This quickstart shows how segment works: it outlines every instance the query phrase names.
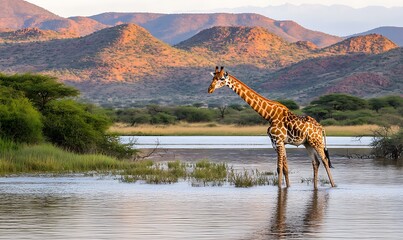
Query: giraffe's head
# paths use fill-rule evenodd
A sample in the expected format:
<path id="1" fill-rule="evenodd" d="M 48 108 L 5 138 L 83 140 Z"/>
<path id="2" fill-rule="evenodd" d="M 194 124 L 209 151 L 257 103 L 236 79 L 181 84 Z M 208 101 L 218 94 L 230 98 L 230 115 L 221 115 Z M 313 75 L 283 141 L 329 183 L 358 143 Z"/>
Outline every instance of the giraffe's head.
<path id="1" fill-rule="evenodd" d="M 226 85 L 226 81 L 229 79 L 229 75 L 228 72 L 225 72 L 223 67 L 219 70 L 218 66 L 216 66 L 214 74 L 213 71 L 211 74 L 213 77 L 212 81 L 208 89 L 208 93 L 213 93 L 215 90 L 216 89 L 220 88 Z"/>

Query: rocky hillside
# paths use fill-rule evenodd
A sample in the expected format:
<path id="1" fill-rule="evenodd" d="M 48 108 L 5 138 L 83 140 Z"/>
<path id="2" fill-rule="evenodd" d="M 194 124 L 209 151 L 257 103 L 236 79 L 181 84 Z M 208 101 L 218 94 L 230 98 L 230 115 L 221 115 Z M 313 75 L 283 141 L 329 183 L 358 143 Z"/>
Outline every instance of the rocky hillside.
<path id="1" fill-rule="evenodd" d="M 176 49 L 157 39 L 144 29 L 131 23 L 102 30 L 82 38 L 57 40 L 45 42 L 25 43 L 0 45 L 0 71 L 9 71 L 22 72 L 26 71 L 43 72 L 50 72 L 65 80 L 84 81 L 88 80 L 107 81 L 135 81 L 145 76 L 151 76 L 155 77 L 168 74 L 172 68 L 183 68 L 191 66 L 205 66 L 212 63 L 200 57 L 196 58 L 189 53 Z"/>
<path id="2" fill-rule="evenodd" d="M 378 55 L 358 53 L 345 50 L 339 52 L 317 49 L 314 44 L 308 42 L 290 43 L 260 27 L 215 27 L 203 31 L 190 39 L 179 44 L 177 49 L 156 38 L 143 28 L 133 24 L 125 24 L 104 29 L 84 37 L 43 41 L 0 44 L 0 71 L 9 72 L 40 72 L 58 76 L 60 79 L 76 86 L 92 101 L 121 101 L 125 104 L 135 101 L 155 101 L 163 103 L 186 103 L 200 101 L 230 101 L 238 97 L 223 89 L 222 94 L 206 97 L 206 89 L 211 79 L 209 73 L 215 65 L 225 65 L 230 72 L 269 97 L 294 98 L 304 102 L 328 91 L 338 91 L 349 92 L 356 88 L 354 94 L 366 96 L 375 94 L 378 85 L 387 86 L 380 92 L 384 93 L 393 92 L 400 87 L 395 83 L 400 80 L 401 59 L 394 49 L 386 53 L 395 52 L 395 55 Z M 356 42 L 364 44 L 357 49 L 385 49 L 382 41 L 375 41 L 370 47 L 365 40 Z M 49 33 L 41 30 L 25 30 L 20 34 L 25 37 L 31 35 L 39 38 Z M 272 72 L 284 66 L 289 66 L 276 72 L 272 76 Z M 354 88 L 359 82 L 363 83 Z"/>
<path id="3" fill-rule="evenodd" d="M 342 40 L 342 38 L 307 29 L 292 21 L 277 21 L 258 14 L 251 14 L 247 13 L 237 14 L 218 13 L 212 14 L 164 14 L 142 13 L 105 13 L 89 17 L 104 24 L 113 25 L 124 23 L 134 23 L 144 27 L 159 39 L 171 44 L 176 44 L 193 36 L 202 30 L 216 26 L 249 26 L 247 27 L 259 26 L 266 29 L 270 32 L 284 39 L 289 42 L 304 41 L 310 41 L 319 46 L 328 46 Z"/>
<path id="4" fill-rule="evenodd" d="M 290 43 L 271 33 L 263 27 L 214 27 L 202 31 L 191 38 L 180 43 L 176 47 L 180 48 L 205 57 L 225 65 L 235 66 L 240 65 L 248 65 L 260 68 L 273 69 L 278 69 L 307 58 L 311 53 L 308 49 L 297 44 Z"/>
<path id="5" fill-rule="evenodd" d="M 381 54 L 353 54 L 338 56 L 334 56 L 311 59 L 302 61 L 273 73 L 267 81 L 261 83 L 261 89 L 265 92 L 275 92 L 282 96 L 292 96 L 300 102 L 307 102 L 320 95 L 336 92 L 340 92 L 347 93 L 362 97 L 370 97 L 394 94 L 402 94 L 400 89 L 403 89 L 403 48 L 396 48 Z"/>
<path id="6" fill-rule="evenodd" d="M 340 54 L 355 53 L 359 53 L 376 54 L 385 52 L 398 47 L 399 46 L 387 38 L 381 35 L 377 34 L 370 34 L 368 35 L 352 37 L 347 39 L 325 48 L 321 49 L 321 52 L 327 52 Z"/>
<path id="7" fill-rule="evenodd" d="M 55 31 L 49 30 L 41 30 L 37 28 L 23 28 L 25 29 L 20 29 L 15 31 L 10 29 L 6 30 L 0 31 L 0 43 L 14 43 L 23 42 L 42 41 L 46 41 L 54 39 L 59 39 L 76 37 L 74 35 L 66 33 L 60 33 Z"/>
<path id="8" fill-rule="evenodd" d="M 382 35 L 386 37 L 398 45 L 402 47 L 403 47 L 403 27 L 397 27 L 389 26 L 387 27 L 381 27 L 369 30 L 369 31 L 364 32 L 352 35 L 352 36 L 349 37 L 368 35 L 369 34 L 378 34 Z"/>

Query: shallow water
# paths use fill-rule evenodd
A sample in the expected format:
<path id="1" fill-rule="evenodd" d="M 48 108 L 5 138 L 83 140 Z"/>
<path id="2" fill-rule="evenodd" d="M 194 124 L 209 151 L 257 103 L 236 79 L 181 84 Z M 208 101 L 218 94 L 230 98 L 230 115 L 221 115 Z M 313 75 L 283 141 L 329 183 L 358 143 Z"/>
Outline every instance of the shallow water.
<path id="1" fill-rule="evenodd" d="M 255 187 L 244 189 L 226 185 L 222 187 L 191 187 L 190 183 L 185 181 L 169 185 L 157 185 L 122 183 L 110 176 L 104 177 L 16 177 L 0 178 L 0 239 L 202 239 L 288 239 L 293 238 L 310 239 L 314 238 L 325 239 L 333 238 L 344 239 L 399 239 L 403 234 L 403 169 L 399 166 L 370 159 L 351 159 L 331 154 L 335 169 L 331 169 L 338 188 L 331 188 L 327 185 L 319 187 L 319 191 L 313 191 L 313 186 L 301 182 L 301 178 L 309 178 L 312 174 L 312 168 L 304 151 L 288 152 L 290 171 L 291 189 L 279 191 L 275 186 Z M 258 169 L 264 171 L 275 171 L 275 154 L 269 151 L 252 149 L 232 150 L 206 150 L 171 150 L 155 155 L 155 160 L 161 161 L 178 159 L 193 162 L 202 158 L 214 161 L 226 162 L 238 169 Z M 326 178 L 325 171 L 321 167 L 320 178 Z"/>
<path id="2" fill-rule="evenodd" d="M 241 149 L 265 149 L 272 148 L 271 142 L 268 136 L 190 136 L 122 136 L 120 140 L 124 143 L 135 142 L 135 147 L 141 149 L 146 149 L 158 147 L 168 149 Z M 326 139 L 328 148 L 370 148 L 370 144 L 374 137 L 363 137 L 359 138 L 355 137 L 327 137 Z M 296 148 L 295 146 L 287 145 L 288 148 Z"/>

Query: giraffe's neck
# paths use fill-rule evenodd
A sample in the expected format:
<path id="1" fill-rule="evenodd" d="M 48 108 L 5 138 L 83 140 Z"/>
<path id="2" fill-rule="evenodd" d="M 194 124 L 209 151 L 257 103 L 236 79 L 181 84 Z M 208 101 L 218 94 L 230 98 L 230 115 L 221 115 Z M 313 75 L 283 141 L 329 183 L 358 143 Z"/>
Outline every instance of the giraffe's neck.
<path id="1" fill-rule="evenodd" d="M 284 112 L 289 110 L 283 105 L 275 101 L 270 100 L 265 98 L 259 94 L 242 82 L 230 74 L 226 84 L 230 88 L 236 93 L 249 105 L 259 114 L 264 118 L 270 122 L 272 122 L 280 117 L 280 115 L 286 113 Z"/>

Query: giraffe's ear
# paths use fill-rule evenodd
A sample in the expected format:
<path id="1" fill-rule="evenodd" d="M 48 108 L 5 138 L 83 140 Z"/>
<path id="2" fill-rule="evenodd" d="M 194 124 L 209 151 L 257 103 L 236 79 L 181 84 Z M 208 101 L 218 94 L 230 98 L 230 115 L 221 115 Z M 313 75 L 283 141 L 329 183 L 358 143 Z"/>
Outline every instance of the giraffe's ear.
<path id="1" fill-rule="evenodd" d="M 226 78 L 228 76 L 228 72 L 225 72 L 224 75 Z"/>
<path id="2" fill-rule="evenodd" d="M 209 73 L 214 77 L 216 75 L 212 72 Z"/>

